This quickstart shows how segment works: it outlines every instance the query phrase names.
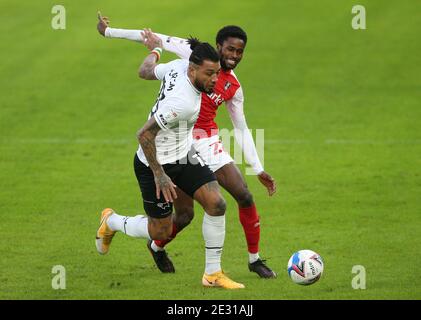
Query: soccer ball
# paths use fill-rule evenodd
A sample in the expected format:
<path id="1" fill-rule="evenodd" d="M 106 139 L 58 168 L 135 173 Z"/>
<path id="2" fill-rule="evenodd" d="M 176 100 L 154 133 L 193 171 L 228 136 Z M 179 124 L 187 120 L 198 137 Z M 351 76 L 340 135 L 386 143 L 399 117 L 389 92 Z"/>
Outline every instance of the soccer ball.
<path id="1" fill-rule="evenodd" d="M 320 255 L 310 250 L 300 250 L 292 255 L 288 262 L 288 273 L 293 282 L 302 285 L 309 285 L 314 283 L 318 281 L 323 273 L 324 265 L 322 259 Z"/>

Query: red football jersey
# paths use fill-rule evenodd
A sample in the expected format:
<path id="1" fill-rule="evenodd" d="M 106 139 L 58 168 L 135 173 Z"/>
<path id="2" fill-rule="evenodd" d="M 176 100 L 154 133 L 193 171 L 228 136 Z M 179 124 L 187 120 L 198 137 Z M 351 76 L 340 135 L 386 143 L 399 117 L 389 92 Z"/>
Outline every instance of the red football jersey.
<path id="1" fill-rule="evenodd" d="M 203 138 L 204 132 L 206 132 L 206 137 L 209 137 L 218 133 L 218 127 L 215 122 L 216 112 L 219 106 L 224 102 L 232 99 L 236 92 L 241 85 L 231 70 L 227 71 L 221 70 L 216 84 L 212 93 L 210 94 L 202 93 L 201 107 L 197 121 L 194 127 L 195 130 L 193 135 L 195 139 Z"/>

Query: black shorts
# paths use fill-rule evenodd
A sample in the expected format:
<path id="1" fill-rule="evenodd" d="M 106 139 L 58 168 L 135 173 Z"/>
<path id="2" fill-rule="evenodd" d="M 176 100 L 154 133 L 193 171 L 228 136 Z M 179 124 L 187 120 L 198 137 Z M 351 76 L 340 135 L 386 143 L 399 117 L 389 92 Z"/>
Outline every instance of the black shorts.
<path id="1" fill-rule="evenodd" d="M 176 163 L 164 164 L 163 168 L 165 172 L 171 179 L 174 184 L 188 195 L 193 198 L 195 191 L 205 184 L 216 180 L 215 175 L 203 161 L 193 148 L 186 157 L 177 161 Z M 144 209 L 147 215 L 154 218 L 165 218 L 172 214 L 173 208 L 172 203 L 167 203 L 162 193 L 160 195 L 160 199 L 156 199 L 156 187 L 152 170 L 137 158 L 139 157 L 135 153 L 134 162 L 134 168 L 142 196 Z"/>

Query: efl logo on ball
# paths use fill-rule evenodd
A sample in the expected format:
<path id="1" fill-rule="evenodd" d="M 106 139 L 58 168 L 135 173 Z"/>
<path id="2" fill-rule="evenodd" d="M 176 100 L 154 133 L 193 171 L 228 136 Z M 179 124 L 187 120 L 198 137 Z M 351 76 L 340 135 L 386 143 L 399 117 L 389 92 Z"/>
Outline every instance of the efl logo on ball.
<path id="1" fill-rule="evenodd" d="M 300 250 L 292 255 L 288 262 L 288 273 L 293 282 L 302 285 L 309 285 L 314 283 L 318 281 L 323 273 L 324 267 L 323 261 L 319 254 L 313 251 L 309 250 Z"/>

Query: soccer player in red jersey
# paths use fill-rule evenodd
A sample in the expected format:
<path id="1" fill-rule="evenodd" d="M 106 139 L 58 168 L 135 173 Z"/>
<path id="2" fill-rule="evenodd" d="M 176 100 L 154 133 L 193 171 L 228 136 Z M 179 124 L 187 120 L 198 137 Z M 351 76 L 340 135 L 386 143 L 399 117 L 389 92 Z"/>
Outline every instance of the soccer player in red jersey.
<path id="1" fill-rule="evenodd" d="M 276 192 L 276 182 L 264 169 L 259 159 L 252 136 L 248 128 L 243 109 L 243 91 L 241 85 L 233 71 L 242 59 L 247 41 L 247 34 L 239 26 L 226 26 L 219 30 L 216 37 L 216 44 L 220 57 L 221 71 L 212 94 L 202 94 L 201 110 L 193 132 L 194 146 L 209 167 L 215 174 L 220 185 L 231 194 L 238 204 L 239 218 L 244 230 L 248 248 L 249 257 L 248 264 L 249 270 L 256 273 L 263 278 L 275 278 L 276 274 L 261 258 L 259 254 L 260 228 L 259 217 L 253 197 L 247 186 L 245 179 L 229 154 L 224 149 L 218 133 L 218 127 L 214 120 L 219 106 L 225 102 L 233 124 L 235 139 L 242 149 L 247 163 L 251 165 L 259 180 L 267 189 L 270 197 Z M 175 272 L 175 269 L 164 248 L 180 231 L 190 223 L 193 218 L 192 206 L 187 205 L 176 208 L 176 215 L 173 223 L 173 232 L 170 238 L 166 240 L 148 242 L 148 247 L 159 269 L 165 273 Z M 145 41 L 143 31 L 111 28 L 107 17 L 103 17 L 99 15 L 98 30 L 104 37 L 126 39 L 141 42 Z M 174 53 L 180 57 L 186 59 L 191 55 L 190 40 L 164 35 L 156 33 L 163 43 L 164 50 Z"/>

